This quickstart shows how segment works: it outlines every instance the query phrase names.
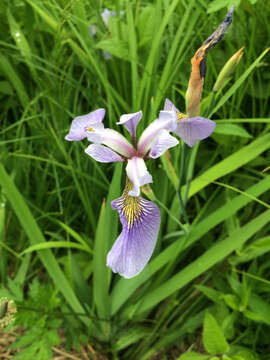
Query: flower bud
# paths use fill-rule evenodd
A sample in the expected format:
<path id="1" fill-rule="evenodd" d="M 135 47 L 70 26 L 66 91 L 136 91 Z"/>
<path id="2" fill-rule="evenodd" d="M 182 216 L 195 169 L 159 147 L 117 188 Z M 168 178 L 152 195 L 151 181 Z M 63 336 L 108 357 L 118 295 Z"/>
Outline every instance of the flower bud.
<path id="1" fill-rule="evenodd" d="M 213 88 L 213 92 L 218 92 L 224 85 L 226 81 L 234 71 L 236 67 L 243 55 L 243 53 L 244 47 L 242 47 L 228 60 L 220 72 Z"/>

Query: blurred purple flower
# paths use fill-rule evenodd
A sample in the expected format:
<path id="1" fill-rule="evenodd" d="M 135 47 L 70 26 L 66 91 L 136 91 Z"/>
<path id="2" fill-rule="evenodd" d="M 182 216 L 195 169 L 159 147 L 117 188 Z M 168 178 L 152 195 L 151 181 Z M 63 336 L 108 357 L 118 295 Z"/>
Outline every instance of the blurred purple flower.
<path id="1" fill-rule="evenodd" d="M 214 121 L 203 117 L 198 116 L 192 117 L 188 117 L 180 112 L 169 99 L 165 100 L 164 110 L 169 111 L 174 111 L 177 116 L 178 121 L 177 122 L 177 126 L 174 132 L 177 135 L 188 145 L 192 147 L 200 140 L 202 140 L 210 136 L 215 129 L 216 125 Z"/>
<path id="2" fill-rule="evenodd" d="M 99 109 L 86 115 L 77 117 L 72 122 L 70 130 L 65 139 L 71 141 L 78 141 L 87 137 L 92 144 L 87 147 L 85 152 L 97 161 L 102 162 L 126 162 L 127 184 L 121 197 L 111 202 L 112 208 L 118 210 L 123 229 L 107 256 L 107 265 L 115 272 L 126 278 L 134 277 L 143 269 L 149 260 L 155 247 L 160 221 L 160 213 L 158 208 L 155 204 L 140 197 L 140 187 L 152 182 L 152 177 L 146 167 L 145 160 L 151 158 L 158 158 L 168 149 L 178 144 L 178 140 L 170 135 L 170 131 L 176 131 L 177 123 L 177 115 L 175 111 L 161 111 L 158 118 L 151 123 L 143 132 L 138 141 L 136 139 L 136 128 L 142 117 L 142 111 L 130 114 L 125 114 L 120 117 L 119 125 L 124 125 L 132 137 L 132 144 L 122 135 L 113 129 L 105 128 L 102 122 L 105 115 L 105 109 Z"/>

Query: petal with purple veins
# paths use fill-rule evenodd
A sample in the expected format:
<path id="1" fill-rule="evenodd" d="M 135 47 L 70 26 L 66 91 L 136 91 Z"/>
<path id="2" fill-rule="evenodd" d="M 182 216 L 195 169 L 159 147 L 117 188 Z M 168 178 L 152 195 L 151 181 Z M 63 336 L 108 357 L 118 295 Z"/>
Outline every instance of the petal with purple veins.
<path id="1" fill-rule="evenodd" d="M 149 173 L 147 169 L 144 161 L 143 158 L 137 157 L 135 156 L 128 160 L 128 163 L 126 167 L 126 172 L 129 180 L 132 182 L 133 186 L 132 190 L 130 190 L 128 194 L 131 196 L 135 196 L 135 197 L 139 196 L 140 192 L 140 187 L 146 184 L 151 183 L 152 183 L 152 177 Z"/>
<path id="2" fill-rule="evenodd" d="M 134 140 L 136 136 L 136 128 L 142 117 L 142 111 L 140 111 L 138 112 L 129 114 L 125 114 L 120 117 L 120 121 L 116 124 L 120 125 L 124 125 L 131 135 Z"/>
<path id="3" fill-rule="evenodd" d="M 162 130 L 165 129 L 169 131 L 173 131 L 176 129 L 177 125 L 177 115 L 175 111 L 160 111 L 159 116 L 159 118 L 153 121 L 143 132 L 138 142 L 138 153 L 142 156 L 146 155 L 147 153 L 151 148 L 154 142 Z"/>
<path id="4" fill-rule="evenodd" d="M 191 118 L 183 118 L 178 124 L 177 128 L 174 132 L 187 144 L 192 147 L 200 140 L 204 139 L 210 136 L 214 130 L 216 126 L 215 122 L 211 120 L 201 117 L 193 117 Z"/>
<path id="5" fill-rule="evenodd" d="M 99 144 L 103 144 L 107 146 L 118 153 L 119 154 L 127 158 L 130 158 L 136 154 L 136 150 L 134 148 L 125 137 L 116 131 L 112 129 L 107 128 L 105 129 L 100 129 L 92 128 L 87 131 L 87 136 L 88 140 L 94 143 Z"/>
<path id="6" fill-rule="evenodd" d="M 169 111 L 173 111 L 177 112 L 181 113 L 180 112 L 171 101 L 167 98 L 166 98 L 164 106 L 164 110 Z"/>
<path id="7" fill-rule="evenodd" d="M 88 114 L 76 117 L 72 122 L 71 125 L 69 132 L 66 136 L 65 139 L 69 141 L 78 141 L 83 139 L 87 137 L 87 130 L 88 128 L 97 127 L 102 128 L 104 127 L 102 123 L 102 121 L 105 115 L 105 109 L 101 108 L 89 113 Z"/>
<path id="8" fill-rule="evenodd" d="M 170 133 L 166 130 L 162 130 L 154 142 L 154 143 L 150 151 L 149 156 L 152 158 L 157 158 L 164 154 L 165 151 L 172 147 L 176 146 L 179 142 L 176 138 L 169 134 Z"/>
<path id="9" fill-rule="evenodd" d="M 140 197 L 132 197 L 127 195 L 127 191 L 124 191 L 123 196 L 111 202 L 112 208 L 118 210 L 122 227 L 122 231 L 107 256 L 107 265 L 111 268 L 113 272 L 118 273 L 125 278 L 131 278 L 139 274 L 147 264 L 154 250 L 156 244 L 160 223 L 160 212 L 158 208 L 155 204 Z"/>
<path id="10" fill-rule="evenodd" d="M 99 162 L 107 163 L 114 162 L 120 162 L 124 161 L 124 159 L 108 147 L 98 144 L 90 144 L 85 150 L 85 152 L 95 160 Z"/>

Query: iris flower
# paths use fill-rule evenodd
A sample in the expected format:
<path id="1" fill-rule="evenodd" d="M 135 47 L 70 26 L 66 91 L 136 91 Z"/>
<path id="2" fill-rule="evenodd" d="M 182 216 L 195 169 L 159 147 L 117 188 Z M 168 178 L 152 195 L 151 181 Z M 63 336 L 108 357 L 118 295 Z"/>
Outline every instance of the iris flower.
<path id="1" fill-rule="evenodd" d="M 209 119 L 199 116 L 200 105 L 204 80 L 206 73 L 206 56 L 209 50 L 215 46 L 220 41 L 221 41 L 232 21 L 232 16 L 235 6 L 233 6 L 227 13 L 223 22 L 218 27 L 203 43 L 195 53 L 191 60 L 192 68 L 186 95 L 187 115 L 181 113 L 169 99 L 166 99 L 164 109 L 166 111 L 174 111 L 177 116 L 178 122 L 175 132 L 186 144 L 192 147 L 200 140 L 204 139 L 210 136 L 214 130 L 216 126 L 215 122 Z"/>
<path id="2" fill-rule="evenodd" d="M 210 136 L 215 129 L 216 125 L 215 122 L 209 119 L 199 116 L 190 117 L 180 112 L 170 100 L 166 98 L 164 108 L 165 111 L 174 111 L 177 117 L 177 126 L 174 132 L 177 135 L 188 145 L 192 147 L 199 141 L 204 139 Z"/>
<path id="3" fill-rule="evenodd" d="M 161 111 L 158 118 L 151 123 L 142 133 L 137 142 L 136 135 L 136 128 L 142 117 L 142 111 L 130 114 L 121 115 L 118 125 L 124 125 L 132 137 L 132 143 L 117 131 L 109 128 L 105 128 L 102 121 L 105 115 L 105 109 L 98 109 L 86 115 L 76 117 L 72 122 L 70 130 L 65 139 L 71 141 L 77 141 L 87 138 L 92 143 L 84 151 L 96 161 L 105 163 L 116 162 L 125 162 L 127 178 L 126 186 L 121 197 L 112 201 L 111 207 L 118 211 L 122 225 L 122 231 L 107 256 L 107 265 L 115 272 L 126 278 L 134 277 L 141 272 L 149 260 L 155 247 L 160 223 L 160 212 L 157 206 L 150 201 L 143 199 L 140 195 L 140 187 L 152 182 L 152 177 L 146 167 L 145 160 L 158 158 L 168 149 L 178 144 L 178 140 L 169 133 L 177 128 L 177 114 L 173 111 Z"/>

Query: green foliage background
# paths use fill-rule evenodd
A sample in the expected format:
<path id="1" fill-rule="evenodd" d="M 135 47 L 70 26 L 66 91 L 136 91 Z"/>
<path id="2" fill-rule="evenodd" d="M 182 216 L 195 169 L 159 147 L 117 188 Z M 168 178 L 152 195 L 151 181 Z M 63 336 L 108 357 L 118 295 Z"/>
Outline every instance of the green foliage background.
<path id="1" fill-rule="evenodd" d="M 268 49 L 270 34 L 270 5 L 268 1 L 237 1 L 233 23 L 222 41 L 207 55 L 207 73 L 200 113 L 216 121 L 217 127 L 214 135 L 187 151 L 181 189 L 190 223 L 187 234 L 179 225 L 179 206 L 177 192 L 179 178 L 181 147 L 170 150 L 170 160 L 164 155 L 161 160 L 149 163 L 154 180 L 153 193 L 163 213 L 157 248 L 149 264 L 139 276 L 126 280 L 112 274 L 105 264 L 106 255 L 120 231 L 118 215 L 110 209 L 110 201 L 120 195 L 123 189 L 124 171 L 121 165 L 96 163 L 84 153 L 87 143 L 67 143 L 64 138 L 74 117 L 101 107 L 106 108 L 105 126 L 115 128 L 120 114 L 144 110 L 139 132 L 156 117 L 166 97 L 174 101 L 181 111 L 185 112 L 185 94 L 190 73 L 190 59 L 199 46 L 216 29 L 232 2 L 200 0 L 111 1 L 85 0 L 15 0 L 0 2 L 0 215 L 0 296 L 6 295 L 15 300 L 18 306 L 17 324 L 24 325 L 26 339 L 20 339 L 16 347 L 25 347 L 20 359 L 33 356 L 41 360 L 51 358 L 50 346 L 59 342 L 56 328 L 65 330 L 68 346 L 77 346 L 81 342 L 89 342 L 98 350 L 117 359 L 148 359 L 158 353 L 164 359 L 171 357 L 169 349 L 176 348 L 179 355 L 191 347 L 193 354 L 185 354 L 183 359 L 207 358 L 238 359 L 270 359 L 269 339 L 270 311 L 269 297 L 270 251 L 270 173 L 261 171 L 269 165 L 270 129 L 269 111 L 270 77 Z M 230 80 L 213 101 L 212 88 L 219 72 L 227 60 L 242 46 L 246 46 L 244 56 Z M 106 7 L 118 13 L 110 19 L 107 30 L 100 15 Z M 40 343 L 33 343 L 33 324 L 40 329 Z M 95 37 L 90 35 L 89 25 L 97 25 Z M 204 349 L 200 346 L 203 322 Z M 106 60 L 104 50 L 113 56 Z M 40 321 L 36 320 L 36 312 L 41 312 Z M 221 349 L 219 354 L 211 349 Z"/>

